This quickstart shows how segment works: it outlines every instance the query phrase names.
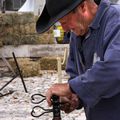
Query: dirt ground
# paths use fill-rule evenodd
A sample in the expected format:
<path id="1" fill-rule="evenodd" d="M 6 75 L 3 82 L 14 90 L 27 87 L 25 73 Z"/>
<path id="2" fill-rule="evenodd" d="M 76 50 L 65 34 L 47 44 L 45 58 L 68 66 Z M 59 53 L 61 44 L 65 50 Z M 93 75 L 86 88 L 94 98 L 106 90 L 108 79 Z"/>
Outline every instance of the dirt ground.
<path id="1" fill-rule="evenodd" d="M 32 103 L 31 102 L 31 95 L 35 94 L 36 93 L 40 93 L 44 95 L 48 87 L 52 84 L 58 82 L 57 79 L 57 73 L 55 72 L 44 72 L 44 74 L 40 77 L 34 77 L 24 78 L 25 83 L 28 91 L 28 93 L 25 93 L 23 86 L 23 85 L 20 78 L 17 78 L 15 79 L 7 86 L 1 91 L 0 91 L 1 93 L 5 93 L 9 91 L 15 91 L 11 94 L 3 97 L 0 97 L 0 120 L 52 120 L 53 116 L 52 113 L 45 114 L 39 118 L 35 118 L 31 116 L 31 113 L 32 109 L 35 105 Z M 61 113 L 62 119 L 63 120 L 85 120 L 84 111 L 82 110 L 78 110 L 80 111 L 75 111 L 69 114 Z M 12 78 L 9 77 L 4 77 L 0 78 L 0 88 L 7 82 Z M 67 82 L 66 81 L 68 77 L 63 71 L 62 76 L 63 82 Z M 45 101 L 40 105 L 43 107 L 48 108 L 46 101 Z M 44 112 L 40 110 L 38 114 L 42 112 Z"/>

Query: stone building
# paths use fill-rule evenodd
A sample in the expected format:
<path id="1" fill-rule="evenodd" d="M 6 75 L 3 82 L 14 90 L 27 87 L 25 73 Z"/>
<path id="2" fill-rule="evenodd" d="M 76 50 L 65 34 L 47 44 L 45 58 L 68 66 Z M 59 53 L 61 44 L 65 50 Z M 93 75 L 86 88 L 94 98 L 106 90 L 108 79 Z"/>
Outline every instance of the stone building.
<path id="1" fill-rule="evenodd" d="M 0 0 L 0 9 L 2 12 L 9 11 L 13 11 L 28 12 L 32 12 L 36 15 L 39 15 L 42 11 L 45 1 L 46 0 Z"/>
<path id="2" fill-rule="evenodd" d="M 0 8 L 2 12 L 9 11 L 18 11 L 20 8 L 20 12 L 28 12 L 31 11 L 29 12 L 34 12 L 35 15 L 39 15 L 42 11 L 45 1 L 46 0 L 0 0 Z M 120 3 L 120 0 L 110 0 L 115 3 L 117 2 Z"/>
<path id="3" fill-rule="evenodd" d="M 0 8 L 5 7 L 5 10 L 7 10 L 10 11 L 8 10 L 12 11 L 16 11 L 23 5 L 26 0 L 0 0 Z"/>
<path id="4" fill-rule="evenodd" d="M 32 12 L 36 15 L 40 15 L 42 11 L 44 6 L 45 0 L 26 0 L 26 1 L 23 6 L 19 9 L 19 12 Z"/>

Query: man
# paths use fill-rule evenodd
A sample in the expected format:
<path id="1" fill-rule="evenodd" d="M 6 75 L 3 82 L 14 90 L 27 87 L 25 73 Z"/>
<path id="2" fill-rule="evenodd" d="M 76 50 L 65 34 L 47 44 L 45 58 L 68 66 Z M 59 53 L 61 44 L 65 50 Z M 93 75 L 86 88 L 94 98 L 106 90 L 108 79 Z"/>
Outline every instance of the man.
<path id="1" fill-rule="evenodd" d="M 113 4 L 107 0 L 101 0 L 99 5 L 99 1 L 95 2 L 91 0 L 46 0 L 45 7 L 40 17 L 37 22 L 37 29 L 38 33 L 42 33 L 49 29 L 56 21 L 59 21 L 66 32 L 72 31 L 72 38 L 70 42 L 70 49 L 68 61 L 66 68 L 66 71 L 70 76 L 68 83 L 59 84 L 55 84 L 50 87 L 46 93 L 46 97 L 49 105 L 51 106 L 51 96 L 56 95 L 60 96 L 62 102 L 68 102 L 61 109 L 68 113 L 74 110 L 79 108 L 84 107 L 87 120 L 120 120 L 120 6 Z M 97 58 L 94 57 L 97 56 Z"/>

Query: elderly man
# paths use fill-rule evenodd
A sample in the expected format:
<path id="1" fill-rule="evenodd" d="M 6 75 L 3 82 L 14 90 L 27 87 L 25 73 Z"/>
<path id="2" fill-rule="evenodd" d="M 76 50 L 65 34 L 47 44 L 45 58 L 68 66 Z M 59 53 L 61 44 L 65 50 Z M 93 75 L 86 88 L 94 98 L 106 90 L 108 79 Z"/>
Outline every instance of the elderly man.
<path id="1" fill-rule="evenodd" d="M 61 98 L 61 102 L 69 103 L 69 105 L 65 103 L 62 108 L 67 114 L 75 109 L 79 109 L 82 107 L 84 107 L 87 120 L 120 120 L 120 5 L 113 4 L 107 0 L 101 0 L 100 4 L 99 1 L 87 0 L 47 0 L 43 11 L 40 17 L 37 22 L 36 27 L 38 33 L 42 33 L 49 29 L 55 22 L 59 21 L 66 32 L 72 31 L 72 34 L 70 44 L 70 49 L 68 61 L 66 68 L 66 71 L 70 76 L 68 83 L 59 84 L 55 84 L 50 87 L 47 91 L 46 96 L 48 103 L 51 107 L 51 95 L 57 95 Z"/>

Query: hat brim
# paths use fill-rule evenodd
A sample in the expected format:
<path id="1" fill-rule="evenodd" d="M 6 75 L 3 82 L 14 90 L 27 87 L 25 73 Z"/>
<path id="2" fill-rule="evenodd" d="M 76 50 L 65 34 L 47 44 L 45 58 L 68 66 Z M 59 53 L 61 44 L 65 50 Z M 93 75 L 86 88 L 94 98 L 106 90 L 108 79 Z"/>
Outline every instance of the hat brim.
<path id="1" fill-rule="evenodd" d="M 76 2 L 70 6 L 65 9 L 57 15 L 53 17 L 51 17 L 48 13 L 46 6 L 46 4 L 41 15 L 38 19 L 36 25 L 36 30 L 39 34 L 43 33 L 49 29 L 52 25 L 56 23 L 56 22 L 67 14 L 71 12 L 74 8 L 80 4 L 83 0 L 76 0 Z"/>

